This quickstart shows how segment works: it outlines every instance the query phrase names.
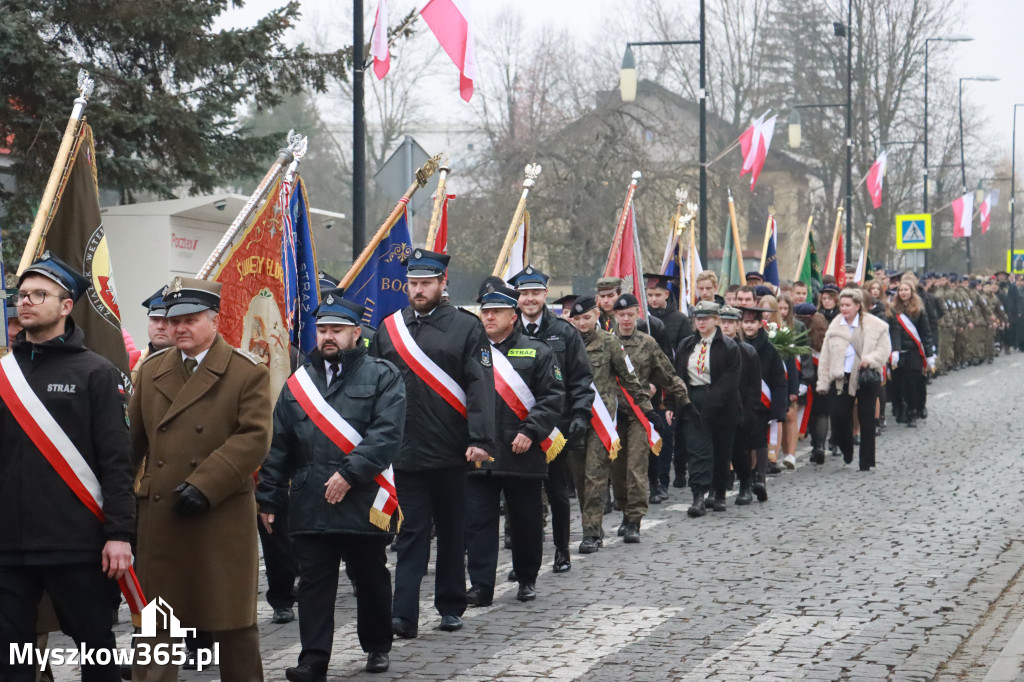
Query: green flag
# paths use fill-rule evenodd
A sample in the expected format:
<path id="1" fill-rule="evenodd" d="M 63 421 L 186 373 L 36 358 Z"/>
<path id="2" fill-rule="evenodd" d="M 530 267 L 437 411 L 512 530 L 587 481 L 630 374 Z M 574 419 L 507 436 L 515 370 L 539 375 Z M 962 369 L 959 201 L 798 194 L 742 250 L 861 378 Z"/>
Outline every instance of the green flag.
<path id="1" fill-rule="evenodd" d="M 804 282 L 807 286 L 808 292 L 807 302 L 813 303 L 816 292 L 819 291 L 822 285 L 822 273 L 820 264 L 817 255 L 812 232 L 808 237 L 808 244 L 806 252 L 798 281 Z"/>
<path id="2" fill-rule="evenodd" d="M 719 294 L 723 296 L 728 287 L 734 284 L 744 284 L 743 280 L 740 275 L 739 268 L 737 261 L 736 246 L 734 242 L 730 223 L 727 222 L 725 233 L 725 241 L 720 269 L 719 282 Z"/>

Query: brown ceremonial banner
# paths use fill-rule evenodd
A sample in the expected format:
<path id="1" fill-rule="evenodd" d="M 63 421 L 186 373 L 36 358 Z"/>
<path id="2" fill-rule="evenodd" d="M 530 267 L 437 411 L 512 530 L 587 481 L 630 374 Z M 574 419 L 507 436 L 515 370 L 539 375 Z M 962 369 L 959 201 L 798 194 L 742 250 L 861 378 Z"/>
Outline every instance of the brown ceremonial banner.
<path id="1" fill-rule="evenodd" d="M 126 397 L 131 393 L 129 360 L 122 331 L 118 302 L 107 242 L 100 212 L 92 128 L 85 123 L 80 130 L 69 164 L 70 171 L 57 195 L 53 218 L 38 253 L 48 250 L 84 274 L 91 282 L 91 286 L 75 305 L 72 316 L 85 335 L 85 345 L 114 364 L 122 374 Z"/>
<path id="2" fill-rule="evenodd" d="M 280 178 L 271 188 L 263 205 L 236 242 L 212 279 L 222 284 L 219 331 L 228 343 L 254 356 L 269 368 L 271 376 L 271 397 L 274 401 L 290 374 L 290 337 L 286 322 L 284 276 L 282 264 L 282 241 L 284 218 L 279 199 L 281 182 Z"/>

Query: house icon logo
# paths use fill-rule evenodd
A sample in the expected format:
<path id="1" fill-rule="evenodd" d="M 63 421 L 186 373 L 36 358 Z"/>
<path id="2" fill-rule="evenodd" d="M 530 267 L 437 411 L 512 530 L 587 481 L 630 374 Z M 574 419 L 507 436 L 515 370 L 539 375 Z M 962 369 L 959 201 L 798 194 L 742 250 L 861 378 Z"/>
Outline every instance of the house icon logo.
<path id="1" fill-rule="evenodd" d="M 141 638 L 155 637 L 159 629 L 168 631 L 171 638 L 195 636 L 196 628 L 182 628 L 179 621 L 174 615 L 172 607 L 164 601 L 161 597 L 157 597 L 143 608 L 141 612 L 141 632 L 132 636 Z"/>

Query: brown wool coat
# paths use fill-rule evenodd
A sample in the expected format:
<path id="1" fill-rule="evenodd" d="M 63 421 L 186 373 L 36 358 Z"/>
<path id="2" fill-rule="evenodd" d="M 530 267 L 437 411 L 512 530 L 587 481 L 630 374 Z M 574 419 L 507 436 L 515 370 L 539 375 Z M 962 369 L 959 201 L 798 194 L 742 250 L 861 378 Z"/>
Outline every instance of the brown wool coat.
<path id="1" fill-rule="evenodd" d="M 150 601 L 159 595 L 172 607 L 183 626 L 215 632 L 246 627 L 255 624 L 258 582 L 257 512 L 252 474 L 265 458 L 271 442 L 272 404 L 269 395 L 269 375 L 265 367 L 234 349 L 219 336 L 191 378 L 187 376 L 180 352 L 173 348 L 153 355 L 141 366 L 129 412 L 135 466 L 145 465 L 138 492 L 138 540 L 136 570 L 145 595 Z M 212 509 L 193 517 L 181 517 L 170 510 L 178 495 L 172 491 L 183 482 L 191 483 L 209 499 Z"/>

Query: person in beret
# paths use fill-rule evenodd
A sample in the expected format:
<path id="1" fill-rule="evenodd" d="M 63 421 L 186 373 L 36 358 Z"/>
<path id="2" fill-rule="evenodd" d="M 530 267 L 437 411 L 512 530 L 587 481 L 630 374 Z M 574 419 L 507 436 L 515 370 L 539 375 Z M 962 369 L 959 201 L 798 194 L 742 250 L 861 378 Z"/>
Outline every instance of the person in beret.
<path id="1" fill-rule="evenodd" d="M 0 513 L 5 521 L 0 526 L 0 640 L 11 645 L 36 645 L 37 612 L 45 592 L 60 615 L 60 626 L 77 644 L 87 648 L 116 648 L 112 609 L 118 589 L 117 582 L 131 566 L 135 521 L 130 440 L 125 415 L 124 380 L 115 365 L 86 348 L 84 335 L 71 315 L 75 303 L 90 286 L 88 279 L 48 252 L 22 272 L 8 304 L 16 310 L 22 329 L 15 337 L 3 371 L 12 390 L 0 399 Z M 15 408 L 35 401 L 78 452 L 83 469 L 62 476 L 43 454 L 39 422 L 31 416 L 15 417 Z M 20 664 L 6 654 L 0 657 L 0 679 L 16 681 L 36 679 L 33 663 Z M 94 661 L 82 664 L 82 679 L 118 680 L 120 666 L 109 660 L 105 665 Z M 102 515 L 97 515 L 76 494 L 70 486 L 88 484 L 102 490 Z"/>
<path id="2" fill-rule="evenodd" d="M 355 588 L 357 607 L 357 633 L 361 647 L 367 655 L 366 671 L 376 673 L 387 671 L 393 636 L 391 618 L 392 598 L 391 575 L 386 562 L 386 550 L 401 522 L 400 499 L 389 494 L 393 487 L 392 461 L 401 446 L 406 416 L 405 385 L 397 368 L 388 361 L 370 357 L 361 339 L 363 307 L 344 299 L 339 288 L 325 290 L 315 311 L 317 347 L 284 386 L 274 409 L 274 433 L 270 451 L 261 467 L 257 494 L 261 523 L 269 533 L 289 533 L 300 579 L 298 590 L 300 650 L 297 665 L 286 670 L 286 678 L 294 682 L 321 682 L 326 679 L 335 628 L 334 615 L 341 561 Z M 321 428 L 314 416 L 332 413 L 358 435 L 357 442 L 347 444 Z M 312 394 L 327 407 L 316 409 L 298 398 Z M 287 511 L 287 527 L 274 524 L 276 516 Z"/>
<path id="3" fill-rule="evenodd" d="M 268 453 L 272 431 L 272 406 L 267 368 L 253 357 L 229 345 L 219 334 L 220 283 L 176 276 L 163 296 L 174 346 L 151 354 L 141 366 L 129 410 L 134 460 L 142 472 L 137 493 L 139 514 L 136 566 L 142 589 L 149 600 L 164 599 L 183 626 L 211 633 L 220 650 L 220 674 L 226 679 L 262 680 L 263 676 L 256 613 L 259 577 L 259 557 L 253 475 Z M 135 663 L 132 679 L 169 681 L 177 679 L 177 664 Z M 154 646 L 171 642 L 170 633 L 162 629 L 146 641 Z"/>

